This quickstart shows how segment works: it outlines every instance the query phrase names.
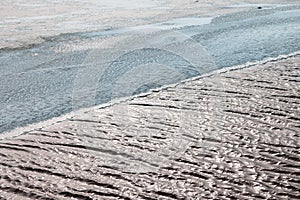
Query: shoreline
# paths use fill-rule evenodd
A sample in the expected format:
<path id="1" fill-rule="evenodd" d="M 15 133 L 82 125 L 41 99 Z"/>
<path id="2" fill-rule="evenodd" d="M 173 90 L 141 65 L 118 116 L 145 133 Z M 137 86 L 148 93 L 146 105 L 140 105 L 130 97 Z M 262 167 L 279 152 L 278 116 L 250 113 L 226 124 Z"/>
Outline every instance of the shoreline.
<path id="1" fill-rule="evenodd" d="M 0 197 L 16 199 L 34 198 L 63 199 L 77 198 L 84 199 L 186 199 L 212 199 L 281 198 L 296 199 L 300 195 L 296 183 L 299 177 L 298 161 L 299 137 L 299 89 L 300 75 L 299 71 L 300 57 L 299 52 L 293 56 L 281 56 L 281 59 L 270 59 L 257 65 L 250 64 L 246 67 L 236 66 L 201 78 L 197 77 L 187 81 L 129 99 L 107 105 L 102 105 L 77 112 L 71 116 L 38 129 L 31 130 L 21 135 L 0 140 L 0 173 L 0 188 L 1 192 Z"/>
<path id="2" fill-rule="evenodd" d="M 250 68 L 257 65 L 261 65 L 265 64 L 269 62 L 280 61 L 300 55 L 300 50 L 295 52 L 287 55 L 281 55 L 277 57 L 264 59 L 263 61 L 250 62 L 240 65 L 222 68 L 202 75 L 186 79 L 177 83 L 167 85 L 154 89 L 152 89 L 148 92 L 138 94 L 133 96 L 117 98 L 109 102 L 94 106 L 86 108 L 82 108 L 78 110 L 70 112 L 58 117 L 56 117 L 43 121 L 27 125 L 23 127 L 18 127 L 12 130 L 6 132 L 0 133 L 0 140 L 10 138 L 16 137 L 30 131 L 41 129 L 46 126 L 55 124 L 55 123 L 63 121 L 73 117 L 76 115 L 84 113 L 94 109 L 100 109 L 114 106 L 114 105 L 122 103 L 127 102 L 136 98 L 141 97 L 147 96 L 155 92 L 162 91 L 169 88 L 172 88 L 185 83 L 195 81 L 200 79 L 209 77 L 213 75 L 225 73 L 232 71 L 239 70 L 246 68 Z"/>
<path id="3" fill-rule="evenodd" d="M 62 0 L 49 1 L 41 0 L 15 0 L 0 3 L 0 165 L 0 199 L 42 199 L 51 200 L 88 199 L 148 199 L 297 199 L 300 195 L 300 171 L 299 167 L 300 133 L 300 0 L 246 0 L 242 2 L 227 0 L 114 0 L 80 0 L 76 1 Z"/>
<path id="4" fill-rule="evenodd" d="M 109 101 L 112 97 L 128 96 L 167 84 L 176 83 L 187 78 L 200 75 L 212 70 L 224 67 L 233 66 L 280 55 L 286 55 L 299 50 L 298 40 L 300 36 L 298 33 L 299 7 L 260 9 L 252 9 L 246 12 L 240 12 L 213 18 L 188 18 L 172 20 L 167 23 L 153 24 L 149 26 L 134 27 L 122 29 L 112 29 L 105 32 L 95 32 L 72 36 L 59 37 L 38 47 L 19 51 L 5 52 L 1 53 L 1 73 L 2 77 L 0 90 L 2 97 L 2 106 L 0 132 L 6 132 L 15 128 L 57 117 L 80 107 L 87 107 Z M 138 59 L 134 58 L 137 52 L 142 57 Z M 88 78 L 92 81 L 86 82 L 84 79 Z M 191 26 L 200 23 L 202 26 Z M 100 77 L 103 81 L 97 82 Z M 175 26 L 179 29 L 171 29 Z M 152 61 L 157 62 L 153 66 Z M 176 41 L 171 44 L 175 37 Z"/>

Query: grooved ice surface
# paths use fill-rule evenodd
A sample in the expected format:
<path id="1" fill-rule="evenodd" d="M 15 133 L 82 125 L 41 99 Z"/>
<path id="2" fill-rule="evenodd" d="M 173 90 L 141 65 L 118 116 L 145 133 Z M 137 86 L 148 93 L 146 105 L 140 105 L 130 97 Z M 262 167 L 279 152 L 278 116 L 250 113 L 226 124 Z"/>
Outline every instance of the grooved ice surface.
<path id="1" fill-rule="evenodd" d="M 66 120 L 24 133 L 13 138 L 0 140 L 0 197 L 11 199 L 92 199 L 256 199 L 262 198 L 281 199 L 298 199 L 300 194 L 299 176 L 300 96 L 300 56 L 286 59 L 235 71 L 214 75 L 185 83 L 104 108 L 95 108 L 83 113 L 79 113 Z"/>

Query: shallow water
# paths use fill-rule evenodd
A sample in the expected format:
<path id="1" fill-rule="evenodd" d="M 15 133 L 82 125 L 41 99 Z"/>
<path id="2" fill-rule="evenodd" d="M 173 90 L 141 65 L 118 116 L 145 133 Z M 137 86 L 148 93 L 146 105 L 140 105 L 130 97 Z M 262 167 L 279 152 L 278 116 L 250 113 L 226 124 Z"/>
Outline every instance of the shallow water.
<path id="1" fill-rule="evenodd" d="M 0 88 L 1 100 L 0 133 L 17 127 L 51 118 L 71 111 L 71 110 L 106 102 L 121 96 L 128 96 L 167 84 L 175 83 L 181 80 L 215 70 L 219 68 L 235 65 L 294 52 L 299 50 L 300 30 L 299 23 L 300 19 L 298 7 L 292 7 L 259 12 L 255 10 L 222 16 L 213 19 L 193 17 L 169 21 L 165 23 L 121 29 L 116 29 L 99 32 L 68 34 L 48 38 L 46 43 L 27 49 L 2 51 L 0 57 Z M 201 24 L 197 26 L 190 25 Z"/>

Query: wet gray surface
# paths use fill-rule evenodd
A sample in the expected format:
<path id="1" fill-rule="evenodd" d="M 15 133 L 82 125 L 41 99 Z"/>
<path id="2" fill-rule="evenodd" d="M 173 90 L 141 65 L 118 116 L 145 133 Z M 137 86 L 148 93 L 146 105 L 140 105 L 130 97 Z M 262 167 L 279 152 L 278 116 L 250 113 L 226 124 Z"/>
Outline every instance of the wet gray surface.
<path id="1" fill-rule="evenodd" d="M 0 198 L 7 199 L 152 199 L 299 199 L 300 193 L 299 143 L 300 131 L 300 65 L 300 55 L 247 68 L 197 79 L 140 96 L 104 108 L 97 107 L 84 111 L 77 112 L 65 119 L 60 119 L 55 123 L 46 123 L 40 128 L 36 128 L 26 132 L 19 131 L 17 136 L 0 140 Z"/>
<path id="2" fill-rule="evenodd" d="M 51 118 L 76 109 L 102 103 L 121 96 L 127 96 L 146 91 L 150 88 L 177 82 L 181 80 L 220 68 L 244 63 L 294 52 L 300 49 L 300 9 L 296 6 L 259 10 L 255 9 L 245 12 L 217 17 L 209 24 L 171 30 L 167 30 L 159 25 L 136 28 L 128 32 L 122 30 L 107 30 L 109 34 L 89 33 L 69 34 L 48 38 L 46 42 L 30 49 L 8 50 L 2 50 L 0 56 L 0 133 L 17 127 Z M 103 41 L 113 41 L 113 45 L 103 45 Z"/>

